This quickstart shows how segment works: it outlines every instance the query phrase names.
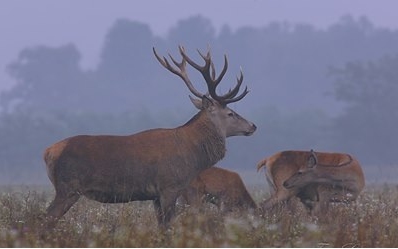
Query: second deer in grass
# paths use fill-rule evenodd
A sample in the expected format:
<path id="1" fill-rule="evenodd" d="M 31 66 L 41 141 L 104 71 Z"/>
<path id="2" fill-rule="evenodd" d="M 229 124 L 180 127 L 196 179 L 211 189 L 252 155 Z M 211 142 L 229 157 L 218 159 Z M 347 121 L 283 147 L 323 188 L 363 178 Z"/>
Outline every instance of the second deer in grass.
<path id="1" fill-rule="evenodd" d="M 255 211 L 258 207 L 247 190 L 239 174 L 235 172 L 214 166 L 202 171 L 190 184 L 188 188 L 184 190 L 182 196 L 185 201 L 190 205 L 198 206 L 203 204 L 203 202 L 210 202 L 216 205 L 223 212 L 250 210 Z"/>
<path id="2" fill-rule="evenodd" d="M 264 165 L 266 168 L 266 177 L 273 192 L 272 196 L 260 204 L 260 208 L 264 210 L 270 209 L 276 205 L 286 201 L 295 196 L 300 198 L 301 202 L 308 208 L 311 213 L 316 214 L 326 210 L 330 202 L 347 202 L 355 200 L 364 187 L 364 177 L 362 169 L 358 161 L 349 154 L 336 153 L 316 152 L 312 151 L 285 151 L 279 152 L 259 162 L 257 168 L 259 171 Z"/>

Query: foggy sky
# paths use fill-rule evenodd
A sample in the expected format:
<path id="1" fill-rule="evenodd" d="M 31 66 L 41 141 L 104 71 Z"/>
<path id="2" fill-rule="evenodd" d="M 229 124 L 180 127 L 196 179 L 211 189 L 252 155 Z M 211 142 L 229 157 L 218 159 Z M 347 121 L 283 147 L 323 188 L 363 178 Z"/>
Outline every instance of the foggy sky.
<path id="1" fill-rule="evenodd" d="M 106 0 L 61 1 L 45 0 L 28 1 L 18 0 L 1 0 L 0 5 L 0 53 L 0 90 L 7 88 L 13 83 L 13 79 L 7 76 L 5 69 L 6 65 L 17 58 L 19 52 L 24 48 L 38 45 L 59 46 L 69 43 L 75 43 L 82 55 L 81 67 L 86 68 L 94 68 L 98 60 L 106 32 L 118 18 L 126 18 L 148 24 L 154 34 L 162 36 L 180 20 L 199 14 L 211 20 L 214 27 L 218 30 L 225 24 L 229 25 L 233 30 L 243 26 L 262 27 L 273 21 L 287 21 L 291 23 L 308 23 L 320 28 L 325 28 L 338 21 L 342 15 L 349 14 L 356 18 L 365 14 L 376 27 L 384 27 L 392 29 L 398 29 L 398 17 L 396 13 L 398 2 L 394 0 L 336 0 L 330 1 L 308 0 L 293 1 L 228 0 L 215 1 L 211 0 L 192 1 L 178 0 L 164 1 L 160 0 L 154 1 L 141 0 L 137 1 L 120 0 L 116 1 Z"/>

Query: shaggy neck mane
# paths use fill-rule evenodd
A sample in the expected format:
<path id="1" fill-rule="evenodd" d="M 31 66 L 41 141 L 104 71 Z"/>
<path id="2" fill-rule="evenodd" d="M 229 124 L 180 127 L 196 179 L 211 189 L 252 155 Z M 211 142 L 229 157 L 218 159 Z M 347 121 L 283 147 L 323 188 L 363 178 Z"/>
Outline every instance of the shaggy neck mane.
<path id="1" fill-rule="evenodd" d="M 189 140 L 187 143 L 191 145 L 189 149 L 192 150 L 196 150 L 194 154 L 199 156 L 195 159 L 200 163 L 200 167 L 209 167 L 213 165 L 222 159 L 225 155 L 226 150 L 225 143 L 225 137 L 221 134 L 217 128 L 209 118 L 205 111 L 200 111 L 185 124 L 177 129 L 179 131 L 184 133 L 186 135 L 184 137 Z"/>

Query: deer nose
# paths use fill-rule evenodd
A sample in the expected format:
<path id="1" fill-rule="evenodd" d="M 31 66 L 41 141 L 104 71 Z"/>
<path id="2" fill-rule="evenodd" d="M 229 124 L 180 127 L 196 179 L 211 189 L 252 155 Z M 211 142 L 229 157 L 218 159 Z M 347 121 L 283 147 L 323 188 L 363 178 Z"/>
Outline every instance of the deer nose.
<path id="1" fill-rule="evenodd" d="M 255 132 L 257 127 L 256 126 L 256 125 L 252 123 L 252 125 L 249 132 L 248 130 L 245 134 L 246 136 L 250 136 L 251 135 Z"/>

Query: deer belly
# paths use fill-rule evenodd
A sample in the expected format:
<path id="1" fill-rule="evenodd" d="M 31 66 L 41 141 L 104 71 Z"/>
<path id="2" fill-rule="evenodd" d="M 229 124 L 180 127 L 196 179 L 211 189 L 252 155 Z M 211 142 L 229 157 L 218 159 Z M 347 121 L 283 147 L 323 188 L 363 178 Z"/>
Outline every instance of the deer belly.
<path id="1" fill-rule="evenodd" d="M 158 195 L 154 193 L 142 191 L 128 192 L 113 192 L 109 191 L 93 190 L 88 190 L 83 193 L 84 196 L 88 198 L 99 202 L 106 203 L 125 203 L 133 201 L 137 201 L 152 200 L 157 199 Z"/>

